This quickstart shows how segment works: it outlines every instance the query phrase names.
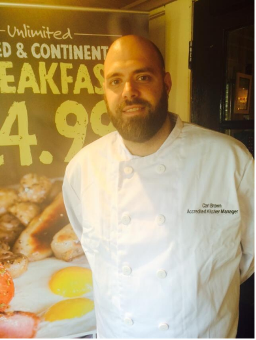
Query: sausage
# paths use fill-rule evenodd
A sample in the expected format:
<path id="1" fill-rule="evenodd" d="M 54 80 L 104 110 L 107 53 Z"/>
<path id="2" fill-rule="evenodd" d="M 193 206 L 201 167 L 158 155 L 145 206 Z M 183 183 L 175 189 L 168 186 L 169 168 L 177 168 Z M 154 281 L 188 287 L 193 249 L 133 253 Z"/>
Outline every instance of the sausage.
<path id="1" fill-rule="evenodd" d="M 62 192 L 56 196 L 54 201 L 48 206 L 44 209 L 42 213 L 33 219 L 25 230 L 21 234 L 15 243 L 13 249 L 14 253 L 21 253 L 28 257 L 29 261 L 35 261 L 43 259 L 52 255 L 51 243 L 54 235 L 62 228 L 68 223 L 68 219 L 63 201 Z"/>

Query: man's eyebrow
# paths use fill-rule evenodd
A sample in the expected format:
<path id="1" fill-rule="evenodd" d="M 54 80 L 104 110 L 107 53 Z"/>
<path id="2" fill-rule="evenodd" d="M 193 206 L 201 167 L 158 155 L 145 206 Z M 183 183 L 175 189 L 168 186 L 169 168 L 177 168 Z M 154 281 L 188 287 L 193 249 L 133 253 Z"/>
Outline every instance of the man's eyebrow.
<path id="1" fill-rule="evenodd" d="M 118 77 L 122 75 L 122 73 L 120 72 L 114 72 L 116 73 L 111 73 L 105 77 L 107 78 L 105 79 L 113 78 L 114 77 Z"/>
<path id="2" fill-rule="evenodd" d="M 145 68 L 141 68 L 133 71 L 134 74 L 145 73 L 143 72 L 155 73 L 153 69 L 154 68 L 148 67 L 143 67 Z M 110 74 L 106 76 L 106 80 L 107 79 L 115 77 L 119 77 L 123 75 L 123 73 L 121 72 L 113 72 L 115 73 L 110 73 Z"/>
<path id="3" fill-rule="evenodd" d="M 155 73 L 153 69 L 154 68 L 149 67 L 145 67 L 134 71 L 135 74 L 140 73 L 148 72 L 151 73 Z"/>

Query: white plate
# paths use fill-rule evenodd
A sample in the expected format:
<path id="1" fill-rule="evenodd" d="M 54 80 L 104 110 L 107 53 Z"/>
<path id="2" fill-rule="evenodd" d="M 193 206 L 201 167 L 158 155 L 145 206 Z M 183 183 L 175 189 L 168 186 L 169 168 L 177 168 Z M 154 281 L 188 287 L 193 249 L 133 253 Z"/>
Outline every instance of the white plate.
<path id="1" fill-rule="evenodd" d="M 85 255 L 70 262 L 64 262 L 53 257 L 38 261 L 29 263 L 27 271 L 18 278 L 14 279 L 15 291 L 15 295 L 10 304 L 8 311 L 24 311 L 33 312 L 42 318 L 35 338 L 53 338 L 60 337 L 92 334 L 96 332 L 96 323 L 94 311 L 90 312 L 79 318 L 68 319 L 52 322 L 43 321 L 43 316 L 49 307 L 58 302 L 65 299 L 64 297 L 54 294 L 50 289 L 48 285 L 50 279 L 53 274 L 60 269 L 72 266 L 78 266 L 86 268 L 90 268 Z M 93 291 L 82 296 L 92 300 L 93 300 Z"/>

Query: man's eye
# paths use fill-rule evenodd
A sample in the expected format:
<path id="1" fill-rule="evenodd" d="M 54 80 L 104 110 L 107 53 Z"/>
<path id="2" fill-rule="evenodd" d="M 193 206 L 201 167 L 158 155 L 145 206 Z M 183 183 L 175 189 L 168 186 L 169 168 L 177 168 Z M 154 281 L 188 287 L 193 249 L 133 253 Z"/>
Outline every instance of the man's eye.
<path id="1" fill-rule="evenodd" d="M 138 77 L 138 80 L 141 81 L 149 81 L 150 80 L 150 76 L 146 75 L 142 75 Z"/>
<path id="2" fill-rule="evenodd" d="M 120 80 L 119 79 L 115 79 L 111 81 L 110 84 L 111 86 L 115 86 L 120 84 Z"/>

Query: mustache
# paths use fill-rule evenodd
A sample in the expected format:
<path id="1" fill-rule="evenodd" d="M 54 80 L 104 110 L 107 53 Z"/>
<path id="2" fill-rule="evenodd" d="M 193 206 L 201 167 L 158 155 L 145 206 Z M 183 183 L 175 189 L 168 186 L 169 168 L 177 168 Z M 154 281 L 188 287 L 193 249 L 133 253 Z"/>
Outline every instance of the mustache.
<path id="1" fill-rule="evenodd" d="M 127 106 L 139 104 L 147 107 L 151 107 L 151 104 L 147 101 L 140 98 L 136 98 L 132 100 L 126 100 L 122 102 L 119 106 L 119 109 L 122 110 L 123 110 L 124 107 Z"/>

